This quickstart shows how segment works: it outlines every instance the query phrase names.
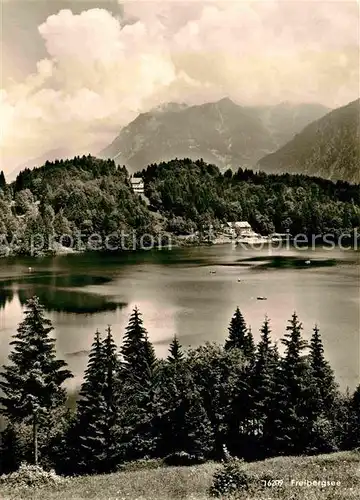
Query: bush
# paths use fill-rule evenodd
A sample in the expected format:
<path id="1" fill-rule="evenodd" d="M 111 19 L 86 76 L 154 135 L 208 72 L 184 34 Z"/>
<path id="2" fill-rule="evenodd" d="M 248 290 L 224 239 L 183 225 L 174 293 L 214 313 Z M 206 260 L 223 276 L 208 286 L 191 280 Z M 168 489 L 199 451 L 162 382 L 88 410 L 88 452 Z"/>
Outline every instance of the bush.
<path id="1" fill-rule="evenodd" d="M 220 469 L 215 472 L 213 479 L 213 483 L 210 489 L 210 495 L 217 497 L 224 495 L 234 494 L 239 490 L 248 490 L 250 483 L 250 478 L 244 467 L 244 461 L 234 458 L 224 463 Z"/>
<path id="2" fill-rule="evenodd" d="M 203 463 L 206 461 L 204 457 L 197 455 L 192 455 L 184 451 L 176 452 L 169 455 L 164 458 L 164 464 L 171 466 L 183 466 L 199 464 Z"/>
<path id="3" fill-rule="evenodd" d="M 147 469 L 156 469 L 164 466 L 164 463 L 162 459 L 154 458 L 144 458 L 121 464 L 117 467 L 117 471 L 121 472 L 126 471 L 133 471 Z"/>
<path id="4" fill-rule="evenodd" d="M 50 485 L 59 485 L 66 481 L 66 479 L 56 474 L 54 470 L 46 471 L 39 466 L 31 465 L 24 463 L 22 463 L 17 471 L 9 474 L 0 476 L 0 485 L 12 487 L 34 487 L 38 488 Z"/>

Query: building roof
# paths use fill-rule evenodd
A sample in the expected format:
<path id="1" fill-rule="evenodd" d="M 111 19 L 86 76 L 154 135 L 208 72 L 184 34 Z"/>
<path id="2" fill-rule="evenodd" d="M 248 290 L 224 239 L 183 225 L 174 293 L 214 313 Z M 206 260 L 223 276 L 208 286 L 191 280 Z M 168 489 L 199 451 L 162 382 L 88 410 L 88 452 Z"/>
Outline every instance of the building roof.
<path id="1" fill-rule="evenodd" d="M 251 228 L 251 225 L 246 221 L 238 221 L 236 222 L 229 222 L 225 223 L 231 228 L 235 227 L 238 228 Z"/>
<path id="2" fill-rule="evenodd" d="M 237 221 L 239 222 L 234 222 L 234 226 L 238 228 L 251 228 L 251 225 L 246 221 Z"/>
<path id="3" fill-rule="evenodd" d="M 131 183 L 132 184 L 143 184 L 144 182 L 142 178 L 132 178 L 130 179 Z"/>

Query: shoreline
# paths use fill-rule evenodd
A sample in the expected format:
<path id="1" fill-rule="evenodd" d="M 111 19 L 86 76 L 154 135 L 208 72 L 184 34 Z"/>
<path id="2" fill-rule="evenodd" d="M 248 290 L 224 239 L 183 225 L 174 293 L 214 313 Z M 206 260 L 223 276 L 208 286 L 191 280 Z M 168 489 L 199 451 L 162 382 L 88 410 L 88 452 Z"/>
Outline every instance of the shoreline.
<path id="1" fill-rule="evenodd" d="M 38 251 L 34 254 L 12 251 L 9 246 L 0 246 L 0 259 L 23 257 L 28 258 L 36 258 L 55 257 L 69 255 L 75 255 L 91 253 L 106 254 L 121 254 L 125 252 L 148 252 L 152 250 L 158 250 L 156 251 L 198 247 L 201 248 L 214 246 L 233 245 L 236 247 L 248 248 L 256 250 L 260 250 L 266 247 L 275 247 L 279 249 L 284 248 L 307 249 L 311 250 L 322 247 L 327 250 L 337 248 L 341 248 L 345 250 L 359 250 L 358 246 L 360 242 L 360 238 L 348 238 L 344 241 L 349 244 L 346 246 L 342 246 L 343 242 L 339 243 L 339 238 L 335 238 L 331 241 L 320 240 L 316 238 L 309 238 L 308 242 L 302 241 L 295 241 L 297 238 L 293 238 L 278 240 L 273 240 L 264 238 L 257 241 L 238 241 L 237 239 L 229 237 L 223 235 L 215 237 L 211 240 L 197 236 L 189 235 L 174 235 L 170 233 L 164 233 L 164 239 L 171 242 L 162 244 L 161 242 L 149 247 L 143 246 L 142 248 L 136 241 L 133 245 L 133 248 L 118 248 L 113 250 L 104 248 L 85 248 L 81 249 L 66 247 L 56 243 L 54 248 L 44 251 Z"/>

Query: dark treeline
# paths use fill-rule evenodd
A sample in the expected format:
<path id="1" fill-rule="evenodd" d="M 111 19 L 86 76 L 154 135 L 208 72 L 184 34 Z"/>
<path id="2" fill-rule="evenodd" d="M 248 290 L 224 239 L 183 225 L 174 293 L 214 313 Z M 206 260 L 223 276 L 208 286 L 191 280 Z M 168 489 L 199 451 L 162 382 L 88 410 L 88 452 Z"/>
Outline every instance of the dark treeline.
<path id="1" fill-rule="evenodd" d="M 359 186 L 340 181 L 335 183 L 321 178 L 290 174 L 272 175 L 240 168 L 234 173 L 229 169 L 222 175 L 216 166 L 207 164 L 200 160 L 194 162 L 189 159 L 177 160 L 155 164 L 138 173 L 145 179 L 145 191 L 153 206 L 168 218 L 170 230 L 184 231 L 224 221 L 246 220 L 259 232 L 265 234 L 288 231 L 293 235 L 303 233 L 307 235 L 331 233 L 335 236 L 343 232 L 350 232 L 360 225 L 360 191 Z"/>
<path id="2" fill-rule="evenodd" d="M 339 393 L 331 368 L 325 358 L 319 329 L 315 326 L 309 344 L 302 339 L 302 326 L 296 314 L 292 314 L 282 340 L 285 352 L 281 355 L 271 338 L 271 324 L 268 318 L 264 319 L 259 343 L 255 345 L 253 336 L 238 308 L 233 315 L 224 345 L 208 344 L 184 351 L 177 337 L 172 340 L 167 359 L 157 359 L 138 309 L 134 308 L 120 347 L 116 346 L 110 326 L 104 334 L 95 333 L 78 401 L 74 408 L 69 408 L 62 384 L 72 376 L 64 362 L 56 358 L 51 326 L 38 299 L 34 297 L 26 303 L 25 317 L 14 337 L 9 365 L 5 366 L 0 378 L 2 394 L 0 401 L 6 425 L 1 435 L 1 472 L 8 472 L 17 468 L 22 460 L 39 462 L 43 467 L 54 467 L 59 473 L 72 474 L 108 472 L 117 469 L 123 462 L 146 458 L 163 458 L 171 464 L 181 457 L 191 463 L 223 458 L 229 454 L 250 460 L 279 455 L 308 454 L 355 448 L 360 445 L 360 385 L 352 395 Z"/>
<path id="3" fill-rule="evenodd" d="M 26 169 L 17 176 L 16 181 L 0 190 L 0 235 L 6 235 L 8 243 L 14 240 L 19 246 L 12 249 L 14 253 L 30 253 L 30 235 L 42 235 L 47 242 L 56 235 L 68 235 L 73 238 L 80 231 L 84 240 L 94 233 L 104 237 L 122 231 L 127 234 L 134 228 L 140 233 L 151 233 L 154 225 L 154 217 L 140 197 L 132 192 L 125 167 L 117 167 L 112 160 L 102 160 L 89 156 L 84 156 L 62 161 L 48 162 L 43 166 L 32 170 Z M 65 246 L 69 244 L 66 239 L 61 241 Z"/>
<path id="4" fill-rule="evenodd" d="M 113 160 L 100 160 L 88 155 L 62 161 L 48 162 L 43 166 L 32 170 L 26 169 L 19 174 L 14 183 L 6 185 L 4 178 L 0 174 L 0 236 L 5 235 L 9 243 L 15 239 L 18 244 L 12 246 L 13 253 L 30 253 L 29 242 L 31 234 L 43 235 L 46 240 L 61 235 L 74 236 L 80 232 L 84 240 L 96 232 L 103 238 L 120 232 L 155 235 L 162 231 L 178 234 L 186 234 L 208 228 L 211 223 L 216 231 L 226 221 L 247 220 L 256 231 L 265 234 L 288 231 L 293 235 L 301 233 L 318 235 L 330 233 L 336 237 L 343 233 L 350 233 L 360 225 L 360 186 L 339 181 L 335 183 L 323 179 L 298 175 L 269 175 L 241 169 L 234 173 L 230 170 L 222 174 L 217 166 L 205 164 L 201 159 L 195 162 L 186 159 L 151 165 L 140 173 L 145 182 L 145 193 L 151 204 L 149 208 L 140 196 L 132 192 L 126 167 L 117 167 Z M 158 211 L 163 217 L 155 217 L 154 210 Z M 119 242 L 115 240 L 111 244 L 117 247 Z"/>

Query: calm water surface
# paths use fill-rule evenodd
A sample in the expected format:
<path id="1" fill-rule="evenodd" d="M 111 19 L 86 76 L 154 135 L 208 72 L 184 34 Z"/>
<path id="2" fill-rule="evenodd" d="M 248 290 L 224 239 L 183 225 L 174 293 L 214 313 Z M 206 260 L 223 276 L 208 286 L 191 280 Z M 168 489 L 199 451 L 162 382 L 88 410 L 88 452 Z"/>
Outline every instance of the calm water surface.
<path id="1" fill-rule="evenodd" d="M 259 340 L 259 329 L 266 313 L 270 318 L 275 341 L 282 337 L 292 312 L 296 310 L 304 327 L 304 338 L 310 338 L 315 322 L 320 327 L 327 357 L 335 370 L 337 378 L 342 388 L 349 386 L 352 390 L 359 381 L 360 348 L 359 333 L 359 253 L 354 251 L 326 250 L 249 250 L 224 246 L 168 250 L 107 256 L 97 254 L 64 256 L 42 259 L 1 259 L 0 264 L 0 363 L 5 363 L 9 350 L 9 341 L 22 317 L 22 308 L 26 299 L 35 294 L 40 297 L 54 325 L 58 354 L 65 359 L 76 376 L 72 384 L 79 384 L 87 361 L 88 352 L 96 329 L 104 331 L 108 324 L 112 325 L 115 338 L 119 345 L 132 308 L 136 305 L 140 308 L 147 329 L 159 356 L 165 356 L 170 341 L 176 332 L 184 346 L 195 346 L 207 340 L 221 342 L 225 339 L 230 318 L 238 304 L 255 336 Z M 257 300 L 258 296 L 268 297 L 266 301 Z M 306 259 L 311 259 L 311 265 L 303 265 Z"/>

